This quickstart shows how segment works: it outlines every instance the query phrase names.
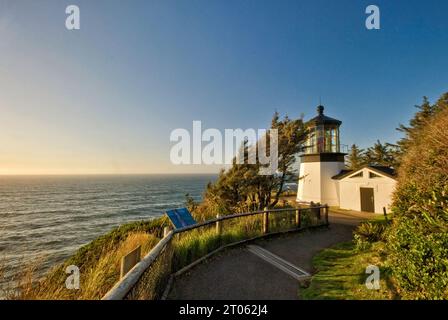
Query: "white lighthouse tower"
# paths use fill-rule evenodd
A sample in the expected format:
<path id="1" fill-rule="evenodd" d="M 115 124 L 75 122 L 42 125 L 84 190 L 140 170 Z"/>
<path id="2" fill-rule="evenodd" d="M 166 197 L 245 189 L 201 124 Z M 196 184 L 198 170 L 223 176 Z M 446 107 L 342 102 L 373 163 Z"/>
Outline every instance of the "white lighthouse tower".
<path id="1" fill-rule="evenodd" d="M 298 187 L 297 202 L 313 202 L 335 206 L 339 205 L 338 189 L 337 182 L 331 178 L 339 173 L 345 168 L 344 159 L 345 153 L 340 153 L 339 128 L 342 122 L 324 115 L 324 107 L 320 105 L 317 108 L 318 115 L 307 122 L 308 136 L 306 143 L 304 152 L 300 157 L 301 161 L 300 166 Z"/>

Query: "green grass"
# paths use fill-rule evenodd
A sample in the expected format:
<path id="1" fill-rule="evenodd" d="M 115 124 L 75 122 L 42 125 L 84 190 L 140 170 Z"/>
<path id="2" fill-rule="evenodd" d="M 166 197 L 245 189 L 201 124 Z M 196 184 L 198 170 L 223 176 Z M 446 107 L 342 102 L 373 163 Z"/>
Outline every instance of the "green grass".
<path id="1" fill-rule="evenodd" d="M 308 287 L 299 289 L 299 294 L 300 298 L 308 300 L 321 299 L 355 300 L 383 300 L 398 299 L 389 270 L 384 266 L 383 243 L 379 242 L 374 244 L 369 248 L 362 251 L 357 250 L 353 242 L 344 242 L 330 248 L 325 249 L 318 254 L 313 259 L 313 265 L 317 269 L 317 273 L 313 276 Z M 380 290 L 370 290 L 366 288 L 365 281 L 368 276 L 365 272 L 367 265 L 377 265 L 380 269 Z"/>
<path id="2" fill-rule="evenodd" d="M 262 235 L 262 225 L 261 216 L 255 216 L 251 217 L 246 217 L 233 220 L 222 221 L 222 232 L 220 235 L 216 233 L 215 225 L 208 226 L 183 233 L 177 235 L 174 244 L 175 251 L 174 252 L 175 257 L 173 266 L 176 271 L 222 246 L 243 240 Z"/>

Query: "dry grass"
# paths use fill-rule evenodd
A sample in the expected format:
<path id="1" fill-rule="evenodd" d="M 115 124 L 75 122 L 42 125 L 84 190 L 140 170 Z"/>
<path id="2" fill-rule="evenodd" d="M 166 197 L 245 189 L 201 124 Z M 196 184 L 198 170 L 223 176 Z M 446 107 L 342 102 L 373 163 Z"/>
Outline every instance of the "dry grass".
<path id="1" fill-rule="evenodd" d="M 98 260 L 98 263 L 87 270 L 87 274 L 81 278 L 81 289 L 82 293 L 79 298 L 82 299 L 97 299 L 102 297 L 119 279 L 121 258 L 139 246 L 142 245 L 141 252 L 143 257 L 145 255 L 150 251 L 152 247 L 156 245 L 158 241 L 156 237 L 150 234 L 141 232 L 130 234 L 127 239 L 116 248 L 106 249 L 103 254 Z"/>
<path id="2" fill-rule="evenodd" d="M 8 300 L 17 300 L 21 299 L 25 300 L 30 299 L 34 296 L 36 287 L 36 281 L 38 280 L 39 268 L 44 263 L 45 258 L 42 256 L 28 263 L 18 263 L 23 266 L 11 275 L 5 263 L 1 263 L 0 270 L 0 278 L 4 278 L 1 280 L 6 280 L 2 287 L 0 296 Z"/>
<path id="3" fill-rule="evenodd" d="M 95 263 L 80 268 L 80 288 L 77 290 L 70 290 L 66 288 L 65 281 L 69 275 L 65 273 L 65 269 L 68 265 L 59 266 L 50 271 L 45 278 L 41 280 L 37 279 L 36 272 L 42 261 L 38 260 L 26 265 L 16 273 L 9 283 L 11 284 L 10 288 L 5 290 L 4 295 L 6 299 L 15 300 L 44 300 L 67 299 L 80 299 L 84 300 L 99 299 L 119 280 L 121 258 L 137 247 L 141 245 L 141 251 L 143 256 L 150 251 L 152 247 L 156 245 L 159 239 L 153 235 L 143 232 L 133 232 L 117 245 L 112 244 L 103 248 L 102 252 L 98 257 Z M 6 272 L 4 267 L 0 267 L 0 276 Z"/>
<path id="4" fill-rule="evenodd" d="M 0 263 L 0 279 L 3 280 L 5 276 L 5 267 L 3 262 L 1 260 Z"/>
<path id="5" fill-rule="evenodd" d="M 5 282 L 6 273 L 6 269 L 4 261 L 0 260 L 0 284 L 1 286 Z M 6 297 L 5 289 L 2 286 L 0 289 L 0 299 L 1 301 L 2 297 Z"/>

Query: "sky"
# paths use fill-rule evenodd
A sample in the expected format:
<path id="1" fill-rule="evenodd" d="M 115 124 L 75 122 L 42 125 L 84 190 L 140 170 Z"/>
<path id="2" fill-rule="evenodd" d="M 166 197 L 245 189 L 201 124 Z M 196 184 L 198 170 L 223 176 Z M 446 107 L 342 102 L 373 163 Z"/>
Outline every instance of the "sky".
<path id="1" fill-rule="evenodd" d="M 376 140 L 395 142 L 401 135 L 394 129 L 401 123 L 407 123 L 424 95 L 434 102 L 448 87 L 448 1 L 407 1 L 303 0 L 288 1 L 220 0 L 132 0 L 126 1 L 40 0 L 0 0 L 0 174 L 103 174 L 152 173 L 202 173 L 217 172 L 219 165 L 173 165 L 170 160 L 170 133 L 177 128 L 192 130 L 193 120 L 201 121 L 204 129 L 268 128 L 274 110 L 293 118 L 314 116 L 320 100 L 327 115 L 341 120 L 341 143 L 348 145 L 355 143 L 364 148 L 371 146 Z M 381 30 L 369 30 L 365 27 L 366 7 L 373 3 L 380 8 Z M 67 30 L 65 8 L 73 3 L 80 8 L 81 30 Z"/>

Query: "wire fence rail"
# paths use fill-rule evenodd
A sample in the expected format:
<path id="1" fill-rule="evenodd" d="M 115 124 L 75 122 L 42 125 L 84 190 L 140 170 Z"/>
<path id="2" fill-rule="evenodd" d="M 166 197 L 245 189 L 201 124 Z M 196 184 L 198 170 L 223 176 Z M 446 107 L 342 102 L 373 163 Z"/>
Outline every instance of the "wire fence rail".
<path id="1" fill-rule="evenodd" d="M 223 216 L 219 216 L 213 219 L 186 227 L 165 232 L 164 236 L 154 248 L 105 294 L 102 300 L 119 300 L 126 299 L 153 300 L 160 299 L 168 294 L 166 290 L 173 278 L 217 252 L 225 248 L 271 235 L 302 230 L 317 227 L 329 225 L 328 214 L 329 207 L 326 205 L 307 208 L 268 209 L 261 211 L 249 212 Z"/>

